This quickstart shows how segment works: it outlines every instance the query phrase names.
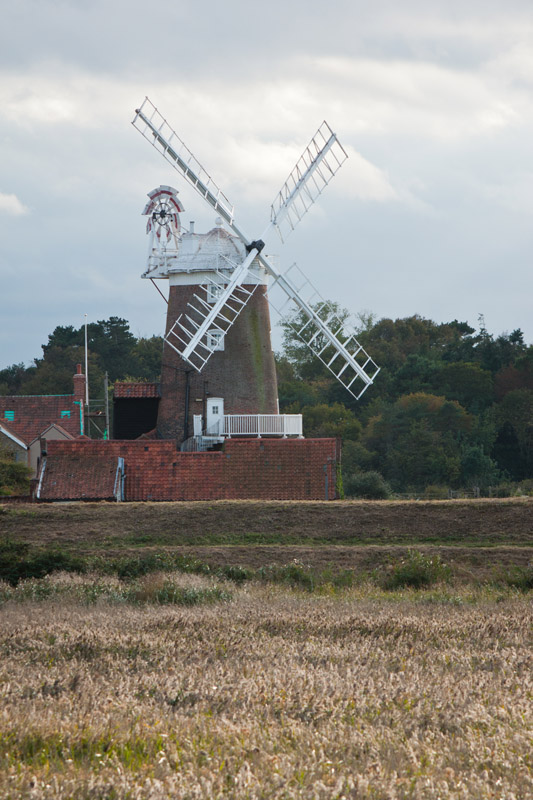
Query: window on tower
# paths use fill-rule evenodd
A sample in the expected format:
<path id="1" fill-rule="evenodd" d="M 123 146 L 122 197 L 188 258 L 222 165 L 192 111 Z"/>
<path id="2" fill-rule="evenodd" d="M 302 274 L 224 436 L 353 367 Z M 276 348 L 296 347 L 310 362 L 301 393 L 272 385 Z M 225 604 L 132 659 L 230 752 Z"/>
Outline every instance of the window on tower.
<path id="1" fill-rule="evenodd" d="M 225 288 L 224 284 L 219 284 L 212 282 L 208 283 L 206 288 L 207 294 L 207 302 L 213 304 L 217 301 L 223 292 Z"/>
<path id="2" fill-rule="evenodd" d="M 222 331 L 218 330 L 211 330 L 207 332 L 207 344 L 208 348 L 214 351 L 224 351 L 224 335 Z"/>

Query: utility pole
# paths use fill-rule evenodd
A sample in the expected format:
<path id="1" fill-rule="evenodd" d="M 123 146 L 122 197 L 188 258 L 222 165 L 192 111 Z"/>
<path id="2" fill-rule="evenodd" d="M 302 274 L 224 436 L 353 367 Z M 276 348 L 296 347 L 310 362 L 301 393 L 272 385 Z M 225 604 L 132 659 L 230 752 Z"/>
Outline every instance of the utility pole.
<path id="1" fill-rule="evenodd" d="M 109 440 L 110 438 L 110 430 L 109 407 L 108 380 L 108 374 L 106 370 L 104 381 L 105 407 L 105 421 L 106 419 L 105 428 L 104 439 Z"/>

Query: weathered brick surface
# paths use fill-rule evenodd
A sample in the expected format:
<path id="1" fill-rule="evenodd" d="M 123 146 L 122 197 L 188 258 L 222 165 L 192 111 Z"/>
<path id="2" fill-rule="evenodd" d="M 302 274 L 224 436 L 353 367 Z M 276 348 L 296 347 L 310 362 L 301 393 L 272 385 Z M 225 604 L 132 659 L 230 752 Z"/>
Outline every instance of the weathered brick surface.
<path id="1" fill-rule="evenodd" d="M 193 435 L 193 415 L 205 415 L 205 403 L 207 395 L 224 398 L 224 410 L 226 414 L 274 414 L 278 413 L 276 372 L 270 337 L 270 318 L 266 287 L 246 285 L 249 292 L 255 288 L 253 295 L 225 338 L 225 349 L 214 353 L 200 373 L 195 372 L 166 342 L 163 353 L 161 392 L 157 427 L 159 436 L 164 439 L 172 438 L 180 442 L 185 438 L 185 402 L 187 378 L 185 373 L 189 372 L 189 404 L 188 437 Z M 204 296 L 199 286 L 170 286 L 166 333 L 182 313 L 194 314 L 186 303 L 194 301 L 194 293 Z"/>
<path id="2" fill-rule="evenodd" d="M 87 472 L 85 464 L 102 462 L 103 467 L 101 479 L 104 486 L 109 463 L 116 465 L 119 455 L 125 459 L 125 500 L 204 500 L 227 499 L 335 499 L 337 444 L 335 439 L 282 440 L 269 439 L 227 440 L 222 451 L 205 453 L 181 453 L 171 440 L 101 441 L 82 440 L 74 441 L 54 441 L 49 443 L 47 463 L 42 482 L 41 498 L 49 500 L 87 498 Z"/>

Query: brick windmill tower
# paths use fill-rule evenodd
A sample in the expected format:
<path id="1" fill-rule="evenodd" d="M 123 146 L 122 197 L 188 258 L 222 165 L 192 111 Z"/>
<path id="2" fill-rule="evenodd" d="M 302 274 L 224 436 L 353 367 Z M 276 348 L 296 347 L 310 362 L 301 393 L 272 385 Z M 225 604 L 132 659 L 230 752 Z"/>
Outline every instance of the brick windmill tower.
<path id="1" fill-rule="evenodd" d="M 178 348 L 191 330 L 196 330 L 225 290 L 236 266 L 246 258 L 246 249 L 241 240 L 222 226 L 222 220 L 217 218 L 215 227 L 206 233 L 196 233 L 192 222 L 188 231 L 182 231 L 179 214 L 184 210 L 173 187 L 162 186 L 148 194 L 150 199 L 142 213 L 148 216 L 147 230 L 150 235 L 148 266 L 143 278 L 167 279 L 169 284 L 167 322 L 162 364 L 161 395 L 157 426 L 160 438 L 173 438 L 181 442 L 204 433 L 216 436 L 224 417 L 269 416 L 278 414 L 277 381 L 270 334 L 270 316 L 267 295 L 268 274 L 256 258 L 252 263 L 244 283 L 235 288 L 228 301 L 223 320 L 214 320 L 192 357 L 192 363 L 183 358 Z"/>
<path id="2" fill-rule="evenodd" d="M 269 303 L 274 306 L 287 324 L 356 399 L 373 383 L 379 369 L 357 340 L 350 322 L 339 317 L 295 265 L 282 275 L 263 253 L 264 240 L 274 227 L 282 237 L 283 230 L 291 232 L 348 156 L 325 121 L 302 155 L 272 205 L 270 222 L 258 240 L 248 239 L 236 224 L 233 206 L 147 97 L 132 123 L 204 199 L 218 215 L 214 229 L 199 235 L 192 228 L 182 234 L 179 215 L 183 210 L 175 189 L 164 185 L 150 193 L 146 210 L 150 240 L 148 267 L 143 277 L 150 279 L 168 279 L 170 286 L 162 374 L 161 400 L 157 428 L 160 438 L 174 438 L 185 445 L 189 439 L 206 440 L 236 435 L 254 436 L 301 435 L 301 415 L 278 415 L 276 375 L 270 337 Z"/>

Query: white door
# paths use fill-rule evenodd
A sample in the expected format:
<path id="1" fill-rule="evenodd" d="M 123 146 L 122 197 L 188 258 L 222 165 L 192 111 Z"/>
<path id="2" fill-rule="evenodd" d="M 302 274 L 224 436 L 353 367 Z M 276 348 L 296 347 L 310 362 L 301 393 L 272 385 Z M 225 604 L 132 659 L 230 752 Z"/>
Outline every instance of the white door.
<path id="1" fill-rule="evenodd" d="M 224 399 L 219 397 L 207 397 L 206 414 L 207 418 L 206 431 L 207 435 L 220 435 L 223 431 Z"/>

